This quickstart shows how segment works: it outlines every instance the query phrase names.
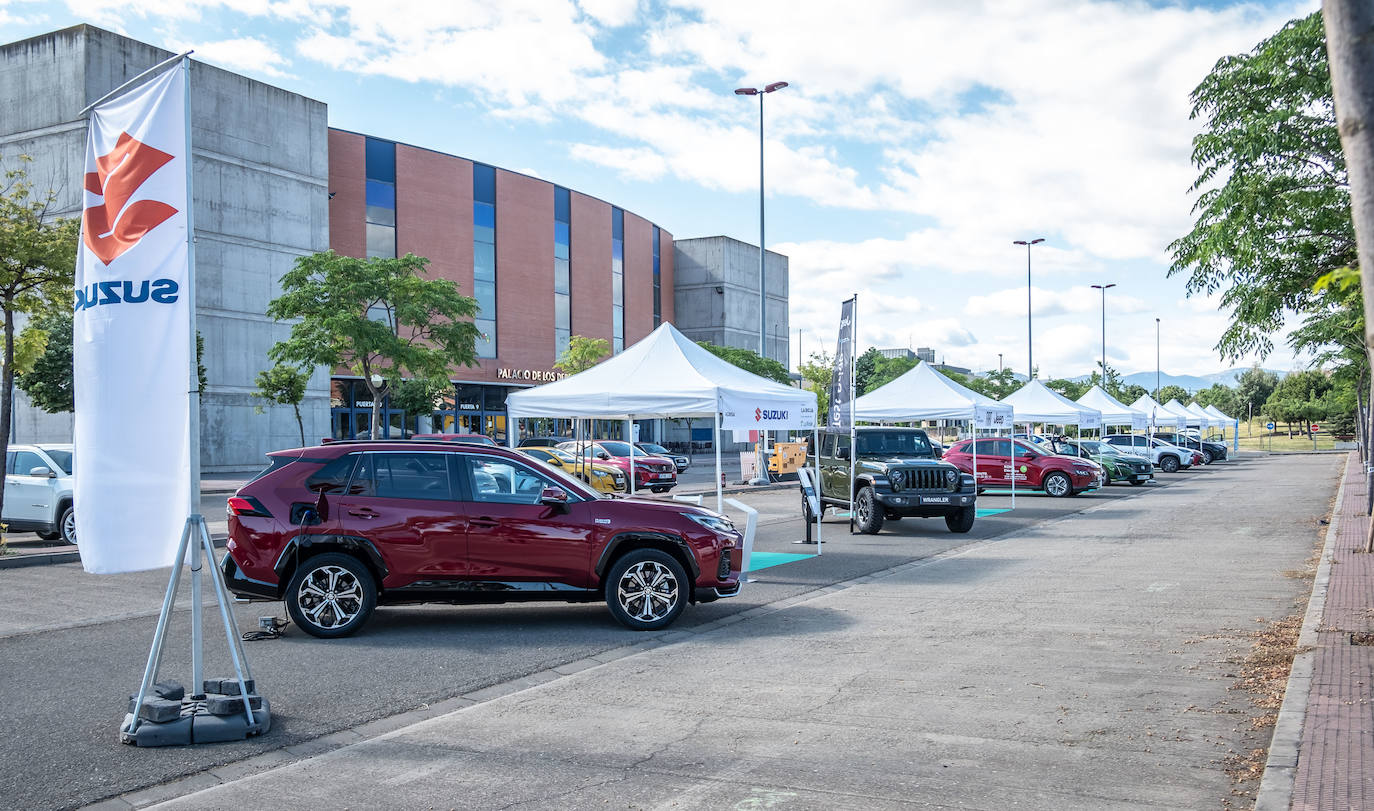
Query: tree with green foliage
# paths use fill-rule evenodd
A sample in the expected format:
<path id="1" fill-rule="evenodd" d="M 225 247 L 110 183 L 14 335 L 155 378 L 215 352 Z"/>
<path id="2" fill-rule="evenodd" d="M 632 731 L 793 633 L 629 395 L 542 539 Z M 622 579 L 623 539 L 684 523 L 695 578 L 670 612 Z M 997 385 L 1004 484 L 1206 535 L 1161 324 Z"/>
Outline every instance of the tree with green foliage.
<path id="1" fill-rule="evenodd" d="M 1168 384 L 1161 387 L 1155 398 L 1158 403 L 1165 404 L 1172 400 L 1176 400 L 1181 403 L 1186 405 L 1189 400 L 1189 394 L 1187 390 L 1181 386 L 1174 384 Z"/>
<path id="2" fill-rule="evenodd" d="M 1020 389 L 1024 384 L 1016 378 L 1014 372 L 1009 366 L 1000 370 L 987 372 L 977 379 L 978 387 L 969 386 L 980 393 L 1000 400 Z"/>
<path id="3" fill-rule="evenodd" d="M 1239 394 L 1236 389 L 1221 383 L 1216 383 L 1211 386 L 1197 392 L 1194 396 L 1195 401 L 1204 408 L 1210 405 L 1223 412 L 1238 419 L 1246 419 L 1246 413 Z"/>
<path id="4" fill-rule="evenodd" d="M 27 366 L 20 360 L 15 361 L 20 368 L 14 384 L 27 395 L 33 404 L 48 413 L 73 412 L 74 406 L 72 329 L 73 321 L 71 309 L 63 307 L 40 315 L 29 321 L 18 336 L 16 350 L 17 357 L 31 352 L 33 348 L 41 347 L 41 353 Z"/>
<path id="5" fill-rule="evenodd" d="M 818 353 L 812 353 L 809 360 L 799 365 L 799 371 L 803 378 L 804 387 L 816 394 L 818 402 L 818 425 L 826 424 L 829 405 L 829 388 L 834 368 L 834 357 L 827 352 L 823 351 Z"/>
<path id="6" fill-rule="evenodd" d="M 854 375 L 856 394 L 860 396 L 877 387 L 871 385 L 872 379 L 880 363 L 884 358 L 876 347 L 871 347 L 856 358 Z"/>
<path id="7" fill-rule="evenodd" d="M 270 369 L 259 372 L 256 378 L 257 389 L 253 396 L 275 404 L 292 406 L 298 424 L 301 446 L 306 444 L 300 405 L 304 398 L 311 370 L 300 366 L 286 363 L 277 363 Z"/>
<path id="8" fill-rule="evenodd" d="M 453 383 L 446 377 L 424 378 L 394 379 L 388 382 L 391 407 L 405 411 L 406 417 L 402 424 L 402 438 L 405 438 L 410 418 L 419 416 L 428 417 L 435 411 L 445 394 L 453 391 Z"/>
<path id="9" fill-rule="evenodd" d="M 1092 385 L 1087 382 L 1079 382 L 1067 379 L 1053 379 L 1045 382 L 1046 386 L 1067 398 L 1075 401 L 1083 396 Z"/>
<path id="10" fill-rule="evenodd" d="M 1234 417 L 1247 419 L 1253 414 L 1261 414 L 1265 403 L 1279 384 L 1279 377 L 1275 373 L 1267 371 L 1256 365 L 1241 374 L 1237 379 L 1236 390 L 1237 397 L 1236 412 L 1226 411 Z"/>
<path id="11" fill-rule="evenodd" d="M 553 367 L 567 375 L 573 375 L 592 368 L 611 355 L 611 344 L 605 339 L 590 338 L 574 334 L 570 339 L 568 349 L 564 351 Z"/>
<path id="12" fill-rule="evenodd" d="M 791 381 L 786 368 L 777 360 L 762 357 L 752 350 L 742 348 L 718 346 L 705 341 L 697 341 L 698 345 L 720 358 L 748 372 L 789 386 Z"/>
<path id="13" fill-rule="evenodd" d="M 902 357 L 887 358 L 880 355 L 877 359 L 874 368 L 866 381 L 866 388 L 860 393 L 868 393 L 876 390 L 896 379 L 912 369 L 917 365 L 918 361 L 914 358 Z"/>
<path id="14" fill-rule="evenodd" d="M 1232 321 L 1216 346 L 1224 357 L 1235 358 L 1248 353 L 1267 354 L 1272 348 L 1272 335 L 1281 331 L 1287 310 L 1302 314 L 1305 328 L 1362 305 L 1353 294 L 1339 295 L 1328 287 L 1316 290 L 1317 280 L 1334 271 L 1357 263 L 1346 163 L 1335 118 L 1325 38 L 1320 11 L 1290 22 L 1247 54 L 1222 58 L 1192 94 L 1193 118 L 1204 119 L 1207 128 L 1193 140 L 1193 163 L 1201 170 L 1191 190 L 1198 192 L 1193 230 L 1170 245 L 1174 257 L 1169 275 L 1187 273 L 1189 294 L 1222 292 L 1221 305 L 1232 310 Z M 1294 333 L 1294 349 L 1316 348 L 1307 333 Z"/>
<path id="15" fill-rule="evenodd" d="M 71 301 L 80 224 L 76 220 L 54 216 L 55 190 L 40 192 L 28 178 L 25 166 L 32 159 L 21 154 L 15 162 L 6 165 L 0 159 L 0 316 L 3 320 L 3 354 L 0 358 L 0 425 L 9 426 L 13 409 L 12 392 L 21 361 L 26 364 L 35 362 L 44 349 L 34 337 L 24 346 L 17 341 L 17 319 L 51 310 L 57 303 Z M 0 458 L 7 452 L 9 431 L 0 431 Z M 0 487 L 0 510 L 3 506 L 3 486 Z M 0 486 L 5 472 L 0 470 Z"/>
<path id="16" fill-rule="evenodd" d="M 1138 384 L 1126 384 L 1121 387 L 1119 395 L 1114 395 L 1122 404 L 1130 405 L 1149 393 L 1146 388 Z"/>
<path id="17" fill-rule="evenodd" d="M 1324 419 L 1329 415 L 1322 398 L 1334 387 L 1331 379 L 1320 370 L 1306 370 L 1290 373 L 1282 379 L 1266 401 L 1261 412 L 1266 416 L 1286 424 L 1288 435 L 1292 436 L 1294 423 L 1303 424 Z"/>
<path id="18" fill-rule="evenodd" d="M 444 279 L 426 279 L 428 260 L 411 254 L 398 258 L 354 258 L 328 251 L 300 257 L 282 279 L 283 294 L 268 304 L 267 314 L 278 320 L 299 319 L 287 340 L 276 343 L 268 353 L 274 361 L 329 368 L 346 367 L 363 379 L 373 399 L 370 436 L 379 437 L 381 429 L 380 408 L 389 388 L 387 381 L 404 377 L 447 379 L 452 366 L 474 364 L 478 331 L 472 321 L 479 309 L 475 299 L 461 294 L 454 282 Z"/>

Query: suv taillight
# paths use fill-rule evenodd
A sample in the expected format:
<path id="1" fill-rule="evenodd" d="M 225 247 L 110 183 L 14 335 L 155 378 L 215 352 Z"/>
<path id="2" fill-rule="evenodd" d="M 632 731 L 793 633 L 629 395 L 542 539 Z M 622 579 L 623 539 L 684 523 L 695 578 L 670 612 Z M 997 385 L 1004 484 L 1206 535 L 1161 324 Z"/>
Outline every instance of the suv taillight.
<path id="1" fill-rule="evenodd" d="M 254 497 L 248 497 L 232 496 L 227 499 L 227 511 L 232 515 L 240 517 L 271 517 L 270 512 Z"/>

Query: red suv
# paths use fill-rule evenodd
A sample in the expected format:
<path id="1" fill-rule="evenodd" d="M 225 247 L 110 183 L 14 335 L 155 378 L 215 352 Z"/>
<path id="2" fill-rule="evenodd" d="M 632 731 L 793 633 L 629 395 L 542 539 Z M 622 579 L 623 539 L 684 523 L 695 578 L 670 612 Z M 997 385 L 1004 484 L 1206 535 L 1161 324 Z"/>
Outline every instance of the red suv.
<path id="1" fill-rule="evenodd" d="M 1056 455 L 1024 440 L 1005 438 L 983 438 L 977 440 L 977 472 L 974 471 L 973 440 L 964 440 L 953 445 L 945 453 L 943 460 L 953 464 L 965 473 L 974 474 L 979 486 L 1011 486 L 1014 472 L 1016 486 L 1042 490 L 1048 495 L 1058 497 L 1074 495 L 1103 484 L 1104 470 L 1096 463 L 1086 459 Z"/>
<path id="2" fill-rule="evenodd" d="M 735 595 L 739 591 L 742 537 L 726 516 L 688 504 L 603 496 L 585 484 L 524 455 L 502 448 L 456 442 L 347 442 L 272 452 L 269 467 L 228 499 L 228 553 L 221 564 L 230 590 L 243 598 L 284 601 L 292 620 L 309 634 L 330 639 L 357 632 L 378 604 L 441 602 L 456 604 L 546 600 L 577 602 L 605 600 L 616 619 L 633 630 L 657 630 L 670 625 L 687 605 Z"/>
<path id="3" fill-rule="evenodd" d="M 665 492 L 677 485 L 677 468 L 673 459 L 647 454 L 635 447 L 634 453 L 635 489 L 649 489 L 655 493 Z M 619 468 L 629 476 L 631 461 L 631 447 L 629 443 L 612 440 L 595 440 L 591 441 L 571 441 L 562 443 L 557 447 L 575 456 L 579 454 Z"/>

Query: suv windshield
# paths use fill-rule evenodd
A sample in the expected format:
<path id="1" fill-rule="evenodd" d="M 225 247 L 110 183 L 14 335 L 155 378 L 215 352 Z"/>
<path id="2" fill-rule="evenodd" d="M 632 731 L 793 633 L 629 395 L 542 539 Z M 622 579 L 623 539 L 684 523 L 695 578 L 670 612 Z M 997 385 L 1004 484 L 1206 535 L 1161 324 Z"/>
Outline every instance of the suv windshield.
<path id="1" fill-rule="evenodd" d="M 649 443 L 637 443 L 636 447 L 640 450 L 650 454 L 659 455 L 666 455 L 670 453 L 667 449 L 660 445 Z"/>
<path id="2" fill-rule="evenodd" d="M 628 443 L 615 441 L 604 441 L 597 444 L 613 456 L 620 457 L 627 457 L 631 455 L 630 445 Z M 636 450 L 635 455 L 640 456 L 648 455 Z"/>
<path id="3" fill-rule="evenodd" d="M 51 460 L 60 467 L 65 474 L 70 475 L 73 473 L 73 451 L 45 448 L 44 450 Z"/>
<path id="4" fill-rule="evenodd" d="M 934 458 L 933 450 L 926 436 L 922 433 L 891 431 L 880 431 L 876 432 L 865 432 L 857 434 L 857 456 L 879 456 L 883 457 L 906 456 L 921 458 Z"/>

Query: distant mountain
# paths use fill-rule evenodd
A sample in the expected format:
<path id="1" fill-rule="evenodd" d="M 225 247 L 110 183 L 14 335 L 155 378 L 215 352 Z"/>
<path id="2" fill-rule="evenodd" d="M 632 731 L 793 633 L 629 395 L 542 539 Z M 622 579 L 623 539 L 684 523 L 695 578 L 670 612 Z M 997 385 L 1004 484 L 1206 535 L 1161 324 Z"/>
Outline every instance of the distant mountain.
<path id="1" fill-rule="evenodd" d="M 1210 387 L 1218 382 L 1228 386 L 1235 386 L 1238 377 L 1252 367 L 1236 367 L 1223 371 L 1201 376 L 1193 375 L 1174 375 L 1161 372 L 1158 378 L 1159 386 L 1176 385 L 1182 387 L 1191 393 Z M 1153 392 L 1156 384 L 1156 373 L 1151 371 L 1133 373 L 1124 376 L 1123 381 L 1127 384 L 1139 385 Z M 1076 382 L 1086 382 L 1091 375 L 1083 375 L 1072 379 Z M 1273 373 L 1282 378 L 1287 373 L 1277 370 L 1265 370 Z"/>

